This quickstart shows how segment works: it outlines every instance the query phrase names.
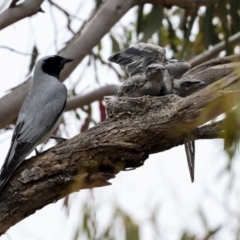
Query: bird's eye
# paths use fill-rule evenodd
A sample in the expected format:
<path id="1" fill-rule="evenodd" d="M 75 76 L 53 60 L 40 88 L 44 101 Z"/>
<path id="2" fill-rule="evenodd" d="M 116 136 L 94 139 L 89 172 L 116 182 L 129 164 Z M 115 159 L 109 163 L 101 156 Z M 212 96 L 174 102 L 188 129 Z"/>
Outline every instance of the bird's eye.
<path id="1" fill-rule="evenodd" d="M 127 86 L 123 88 L 123 92 L 125 93 L 129 93 L 132 89 L 132 86 Z"/>

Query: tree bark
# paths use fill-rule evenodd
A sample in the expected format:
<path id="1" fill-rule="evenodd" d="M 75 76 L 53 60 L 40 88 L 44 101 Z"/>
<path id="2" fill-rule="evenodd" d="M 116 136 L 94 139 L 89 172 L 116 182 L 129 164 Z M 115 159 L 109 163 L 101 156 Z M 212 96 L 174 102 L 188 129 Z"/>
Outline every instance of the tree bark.
<path id="1" fill-rule="evenodd" d="M 33 0 L 35 1 L 29 0 L 25 0 L 24 2 L 18 5 L 13 4 L 15 5 L 14 6 L 10 5 L 10 7 L 0 14 L 0 30 L 1 30 L 14 23 L 22 19 L 33 15 L 41 11 L 41 8 L 40 7 L 43 1 L 44 0 Z"/>
<path id="2" fill-rule="evenodd" d="M 218 123 L 211 126 L 204 126 L 196 130 L 197 127 L 216 117 L 220 114 L 230 109 L 240 102 L 239 92 L 240 88 L 240 80 L 238 75 L 232 72 L 203 89 L 185 98 L 181 98 L 175 95 L 169 95 L 162 97 L 120 98 L 113 97 L 107 100 L 107 120 L 80 134 L 23 163 L 15 172 L 6 186 L 2 191 L 0 197 L 0 234 L 6 232 L 10 227 L 48 204 L 56 201 L 80 189 L 97 187 L 109 185 L 108 179 L 114 178 L 116 174 L 123 170 L 135 169 L 143 164 L 150 154 L 167 150 L 184 143 L 185 135 L 190 132 L 193 139 L 216 138 L 221 130 Z M 231 59 L 240 59 L 240 56 L 217 59 L 211 62 L 227 62 Z M 194 68 L 189 74 L 197 73 L 198 68 Z M 212 65 L 210 60 L 205 66 Z M 204 68 L 200 64 L 199 71 Z"/>

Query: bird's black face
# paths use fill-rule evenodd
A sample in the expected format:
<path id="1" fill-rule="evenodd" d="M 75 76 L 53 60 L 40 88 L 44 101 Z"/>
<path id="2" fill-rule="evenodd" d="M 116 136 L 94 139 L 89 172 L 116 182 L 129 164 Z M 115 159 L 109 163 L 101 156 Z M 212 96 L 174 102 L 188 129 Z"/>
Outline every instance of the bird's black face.
<path id="1" fill-rule="evenodd" d="M 43 61 L 42 68 L 43 72 L 47 74 L 55 77 L 59 79 L 59 76 L 61 71 L 66 63 L 73 61 L 73 59 L 68 58 L 64 58 L 60 56 L 55 55 L 48 58 Z"/>
<path id="2" fill-rule="evenodd" d="M 191 80 L 193 81 L 189 80 L 191 81 L 186 81 L 181 84 L 180 92 L 180 96 L 184 97 L 193 93 L 205 86 L 207 85 L 207 83 L 203 81 L 197 80 Z"/>

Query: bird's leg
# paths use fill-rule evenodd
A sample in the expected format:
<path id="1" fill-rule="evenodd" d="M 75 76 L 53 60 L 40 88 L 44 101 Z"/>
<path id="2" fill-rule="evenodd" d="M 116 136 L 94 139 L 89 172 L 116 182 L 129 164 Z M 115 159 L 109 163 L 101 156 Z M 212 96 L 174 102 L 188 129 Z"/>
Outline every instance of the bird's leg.
<path id="1" fill-rule="evenodd" d="M 187 135 L 187 137 L 185 139 L 185 144 L 184 142 L 185 148 L 187 159 L 188 164 L 191 180 L 193 183 L 194 181 L 194 176 L 195 160 L 195 141 L 193 140 L 189 140 Z"/>
<path id="2" fill-rule="evenodd" d="M 68 139 L 60 137 L 54 136 L 49 137 L 52 139 L 54 139 L 59 143 L 61 143 L 67 140 Z"/>
<path id="3" fill-rule="evenodd" d="M 40 153 L 37 149 L 37 146 L 35 149 L 36 156 L 40 155 Z"/>

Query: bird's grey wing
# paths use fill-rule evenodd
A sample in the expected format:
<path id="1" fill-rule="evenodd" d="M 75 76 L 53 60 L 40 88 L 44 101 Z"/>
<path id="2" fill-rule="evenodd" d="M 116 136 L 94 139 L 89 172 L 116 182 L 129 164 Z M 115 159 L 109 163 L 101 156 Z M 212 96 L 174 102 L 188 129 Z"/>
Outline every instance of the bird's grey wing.
<path id="1" fill-rule="evenodd" d="M 130 76 L 132 76 L 140 73 L 144 73 L 147 67 L 148 66 L 153 63 L 158 63 L 163 64 L 163 63 L 165 56 L 165 50 L 161 47 L 150 44 L 139 43 L 139 44 L 133 46 L 129 48 L 123 50 L 114 54 L 108 58 L 109 61 L 114 62 L 120 65 L 125 66 Z"/>
<path id="2" fill-rule="evenodd" d="M 8 153 L 2 168 L 0 178 L 0 190 L 4 185 L 18 166 L 36 146 L 44 135 L 52 128 L 64 110 L 66 102 L 67 91 L 64 85 L 60 84 L 56 87 L 55 85 L 53 88 L 49 87 L 45 89 L 45 92 L 37 95 L 30 93 L 25 100 L 20 112 L 16 127 L 15 128 L 12 139 L 11 146 Z"/>

